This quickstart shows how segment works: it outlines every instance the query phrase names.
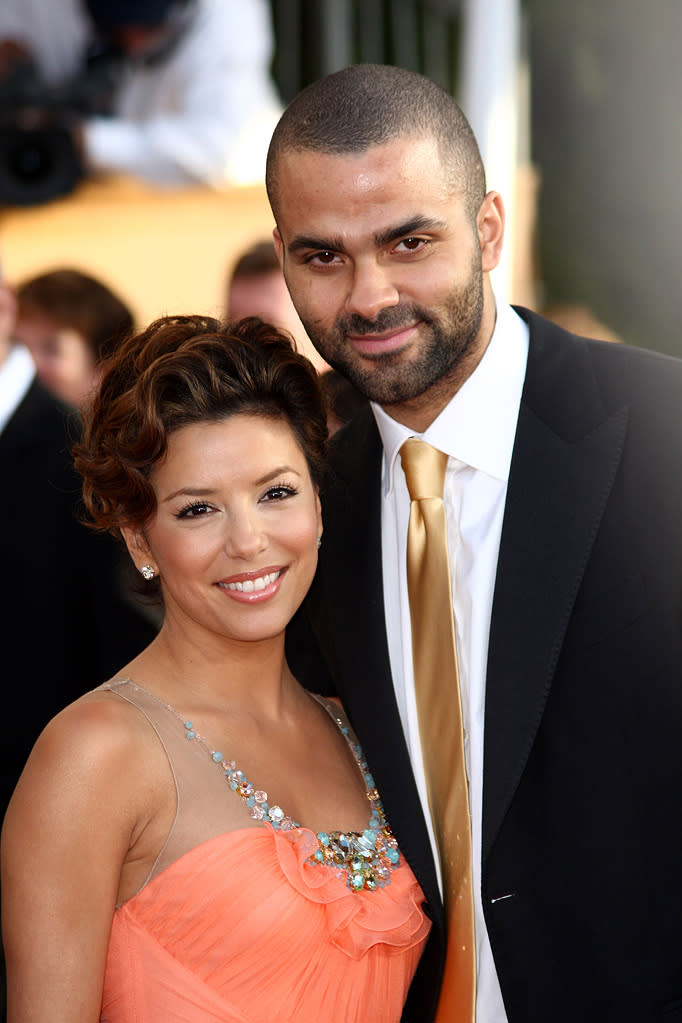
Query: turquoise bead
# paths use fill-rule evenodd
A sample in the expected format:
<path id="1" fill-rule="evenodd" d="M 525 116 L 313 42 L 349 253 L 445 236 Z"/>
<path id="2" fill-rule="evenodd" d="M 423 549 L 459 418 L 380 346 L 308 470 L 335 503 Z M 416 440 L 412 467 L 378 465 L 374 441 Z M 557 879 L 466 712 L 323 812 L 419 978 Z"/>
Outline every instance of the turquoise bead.
<path id="1" fill-rule="evenodd" d="M 342 876 L 351 892 L 370 891 L 390 883 L 390 871 L 400 860 L 399 851 L 386 843 L 393 841 L 375 785 L 374 779 L 363 756 L 361 747 L 350 738 L 350 729 L 337 719 L 339 730 L 344 735 L 362 773 L 366 787 L 370 808 L 368 827 L 362 832 L 318 832 L 317 837 L 319 846 L 309 859 L 309 863 L 329 866 Z M 239 794 L 251 812 L 253 818 L 268 823 L 274 830 L 300 828 L 301 824 L 287 817 L 278 805 L 269 806 L 266 793 L 259 791 L 257 800 L 253 785 L 247 782 L 243 772 L 231 761 L 226 763 L 222 752 L 210 750 L 205 740 L 195 730 L 191 720 L 185 721 L 169 707 L 184 727 L 187 739 L 196 740 L 204 747 L 214 763 L 223 765 L 225 777 L 231 789 Z"/>

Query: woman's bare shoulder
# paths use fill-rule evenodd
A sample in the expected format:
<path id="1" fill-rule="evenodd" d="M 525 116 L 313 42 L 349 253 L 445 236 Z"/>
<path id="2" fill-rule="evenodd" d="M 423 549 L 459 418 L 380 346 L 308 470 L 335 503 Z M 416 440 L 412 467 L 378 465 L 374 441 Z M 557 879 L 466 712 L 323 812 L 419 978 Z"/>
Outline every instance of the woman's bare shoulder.
<path id="1" fill-rule="evenodd" d="M 111 766 L 111 761 L 128 757 L 132 751 L 149 738 L 150 726 L 136 708 L 108 689 L 96 689 L 83 695 L 59 712 L 46 726 L 36 742 L 33 753 L 47 758 L 65 756 L 87 761 L 92 769 L 99 764 L 105 767 Z"/>
<path id="2" fill-rule="evenodd" d="M 46 808 L 66 805 L 88 811 L 105 801 L 112 812 L 117 809 L 128 819 L 146 813 L 151 791 L 167 767 L 155 733 L 144 717 L 136 708 L 109 691 L 95 690 L 85 694 L 59 712 L 45 727 L 35 743 L 15 790 L 12 803 L 27 806 L 38 804 Z"/>

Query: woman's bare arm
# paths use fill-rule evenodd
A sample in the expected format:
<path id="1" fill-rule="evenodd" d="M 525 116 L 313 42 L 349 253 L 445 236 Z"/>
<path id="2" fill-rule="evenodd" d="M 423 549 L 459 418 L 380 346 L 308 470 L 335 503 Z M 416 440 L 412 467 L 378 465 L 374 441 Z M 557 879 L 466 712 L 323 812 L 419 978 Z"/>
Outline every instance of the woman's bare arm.
<path id="1" fill-rule="evenodd" d="M 2 862 L 2 921 L 8 977 L 8 1023 L 95 1023 L 99 1020 L 107 948 L 123 862 L 148 818 L 150 788 L 140 776 L 140 750 L 136 739 L 135 712 L 108 696 L 78 700 L 54 719 L 38 740 L 12 798 L 3 827 L 0 853 Z"/>

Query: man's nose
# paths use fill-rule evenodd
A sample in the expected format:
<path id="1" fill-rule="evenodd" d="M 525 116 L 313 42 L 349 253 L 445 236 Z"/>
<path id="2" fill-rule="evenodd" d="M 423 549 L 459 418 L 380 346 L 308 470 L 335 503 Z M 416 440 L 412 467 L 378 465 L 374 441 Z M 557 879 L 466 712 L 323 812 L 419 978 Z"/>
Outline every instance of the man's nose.
<path id="1" fill-rule="evenodd" d="M 367 263 L 357 264 L 354 271 L 351 289 L 347 299 L 347 311 L 352 314 L 356 314 L 370 320 L 375 318 L 385 308 L 399 304 L 399 291 L 391 279 L 389 268 L 382 268 L 376 261 L 368 261 Z"/>

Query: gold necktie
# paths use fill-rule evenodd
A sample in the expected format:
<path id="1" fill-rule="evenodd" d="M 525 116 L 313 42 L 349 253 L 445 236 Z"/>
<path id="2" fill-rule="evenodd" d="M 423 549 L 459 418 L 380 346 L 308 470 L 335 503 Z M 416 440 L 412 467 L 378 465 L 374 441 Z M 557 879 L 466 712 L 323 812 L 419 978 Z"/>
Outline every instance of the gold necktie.
<path id="1" fill-rule="evenodd" d="M 411 500 L 407 549 L 407 571 L 416 698 L 429 803 L 438 845 L 443 881 L 448 941 L 445 969 L 437 1016 L 438 1023 L 474 1023 L 476 972 L 472 872 L 471 830 L 451 586 L 443 492 L 447 455 L 412 437 L 401 446 L 400 455 Z"/>

